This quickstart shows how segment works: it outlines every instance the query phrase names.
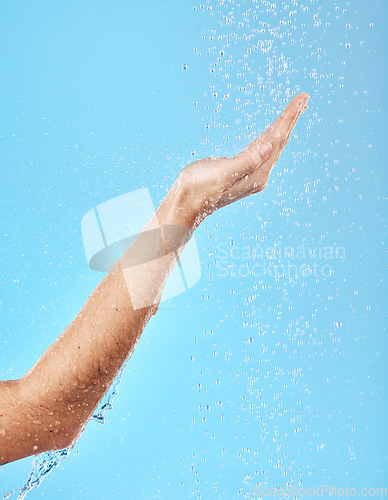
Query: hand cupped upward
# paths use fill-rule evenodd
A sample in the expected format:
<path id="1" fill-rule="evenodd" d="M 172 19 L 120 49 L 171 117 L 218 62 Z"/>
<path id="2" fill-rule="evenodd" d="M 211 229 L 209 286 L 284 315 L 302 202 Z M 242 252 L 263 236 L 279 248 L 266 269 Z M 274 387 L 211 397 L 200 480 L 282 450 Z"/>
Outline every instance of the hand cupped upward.
<path id="1" fill-rule="evenodd" d="M 267 184 L 271 171 L 285 146 L 296 123 L 301 114 L 306 107 L 309 98 L 308 94 L 303 93 L 296 96 L 272 125 L 259 136 L 244 150 L 232 158 L 218 157 L 212 157 L 194 162 L 183 169 L 176 182 L 176 189 L 184 190 L 186 203 L 189 210 L 193 210 L 199 222 L 219 208 L 252 194 L 262 191 Z"/>

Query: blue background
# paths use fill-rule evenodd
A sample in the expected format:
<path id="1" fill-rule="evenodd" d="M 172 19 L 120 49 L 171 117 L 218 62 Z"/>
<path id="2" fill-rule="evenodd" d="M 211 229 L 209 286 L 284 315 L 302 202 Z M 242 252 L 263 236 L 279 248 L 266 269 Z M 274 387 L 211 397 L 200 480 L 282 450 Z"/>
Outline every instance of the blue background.
<path id="1" fill-rule="evenodd" d="M 102 276 L 87 268 L 79 222 L 91 207 L 131 190 L 148 187 L 157 205 L 183 167 L 195 159 L 212 155 L 233 155 L 269 124 L 296 91 L 310 92 L 309 109 L 304 113 L 264 192 L 220 211 L 205 221 L 196 234 L 200 254 L 202 278 L 192 289 L 164 305 L 146 329 L 127 368 L 105 426 L 91 421 L 70 455 L 28 497 L 101 499 L 254 498 L 254 484 L 271 487 L 332 485 L 338 487 L 387 487 L 386 304 L 384 261 L 386 174 L 386 50 L 387 2 L 348 1 L 265 2 L 252 0 L 195 4 L 191 2 L 13 1 L 0 1 L 0 139 L 1 240 L 0 379 L 18 378 L 25 373 L 75 316 Z M 244 266 L 264 261 L 242 251 L 257 247 L 280 250 L 280 254 L 264 259 L 267 264 L 284 265 L 283 247 L 344 248 L 344 256 L 329 260 L 322 255 L 291 262 L 330 265 L 330 275 L 246 275 Z M 0 468 L 0 494 L 23 486 L 31 469 L 32 457 Z"/>

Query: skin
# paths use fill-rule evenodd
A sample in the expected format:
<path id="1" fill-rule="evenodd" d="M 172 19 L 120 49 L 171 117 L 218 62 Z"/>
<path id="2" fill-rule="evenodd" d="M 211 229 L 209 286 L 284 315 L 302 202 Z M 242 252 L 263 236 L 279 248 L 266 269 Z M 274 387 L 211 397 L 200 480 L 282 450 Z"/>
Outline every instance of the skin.
<path id="1" fill-rule="evenodd" d="M 216 210 L 233 202 L 263 190 L 268 181 L 270 174 L 309 98 L 307 94 L 298 94 L 277 120 L 243 151 L 233 158 L 209 158 L 195 162 L 184 168 L 154 215 L 139 236 L 92 293 L 75 319 L 23 377 L 17 380 L 0 381 L 0 465 L 49 450 L 61 449 L 72 445 L 77 439 L 124 362 L 132 353 L 148 321 L 157 311 L 164 285 L 182 250 L 192 233 L 205 218 Z M 149 230 L 157 228 L 160 232 L 154 232 L 150 246 Z M 174 229 L 168 232 L 166 227 Z"/>

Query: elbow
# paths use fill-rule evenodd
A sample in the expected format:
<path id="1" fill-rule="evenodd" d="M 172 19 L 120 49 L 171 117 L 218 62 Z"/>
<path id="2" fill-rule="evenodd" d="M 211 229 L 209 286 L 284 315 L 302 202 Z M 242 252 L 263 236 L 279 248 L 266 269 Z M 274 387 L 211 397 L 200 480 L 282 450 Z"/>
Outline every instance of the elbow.
<path id="1" fill-rule="evenodd" d="M 82 431 L 78 426 L 69 425 L 62 428 L 56 429 L 50 429 L 47 436 L 50 440 L 49 445 L 51 450 L 60 450 L 72 447 L 78 439 Z"/>
<path id="2" fill-rule="evenodd" d="M 44 409 L 40 415 L 38 428 L 36 434 L 37 437 L 39 432 L 39 438 L 37 443 L 38 449 L 37 453 L 60 450 L 72 447 L 79 437 L 82 431 L 84 426 L 75 419 L 74 418 L 71 411 L 63 412 L 51 412 L 48 414 Z"/>
<path id="3" fill-rule="evenodd" d="M 47 404 L 42 404 L 38 397 L 27 397 L 25 392 L 21 391 L 20 381 L 6 381 L 0 383 L 0 465 L 44 452 L 69 448 L 75 443 L 82 430 L 81 424 L 74 419 L 74 413 L 70 411 L 63 411 L 57 408 L 49 408 Z"/>

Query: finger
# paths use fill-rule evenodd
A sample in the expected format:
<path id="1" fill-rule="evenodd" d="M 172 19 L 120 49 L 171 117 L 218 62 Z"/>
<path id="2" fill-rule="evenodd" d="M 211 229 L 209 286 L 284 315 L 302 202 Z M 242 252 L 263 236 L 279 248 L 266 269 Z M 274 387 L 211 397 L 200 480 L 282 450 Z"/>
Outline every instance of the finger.
<path id="1" fill-rule="evenodd" d="M 295 126 L 302 112 L 306 109 L 309 98 L 309 94 L 303 93 L 296 96 L 286 108 L 280 117 L 264 132 L 260 138 L 260 140 L 267 141 L 272 141 L 273 149 L 269 159 L 262 165 L 262 174 L 267 177 L 265 184 L 268 180 L 269 175 L 272 169 L 278 160 L 282 152 L 290 137 L 291 133 Z M 254 175 L 256 177 L 261 177 L 255 170 Z"/>
<path id="2" fill-rule="evenodd" d="M 242 162 L 244 164 L 239 166 L 239 170 L 245 173 L 231 188 L 232 191 L 231 196 L 236 196 L 240 193 L 245 192 L 248 194 L 261 191 L 267 184 L 271 170 L 278 159 L 289 138 L 292 131 L 298 119 L 305 108 L 309 98 L 308 94 L 299 94 L 287 106 L 282 114 L 265 132 L 249 145 L 247 149 L 235 157 L 236 163 Z M 270 154 L 264 162 L 256 160 L 257 162 L 255 167 L 254 155 L 262 146 L 268 144 L 272 145 L 272 149 Z"/>
<path id="3" fill-rule="evenodd" d="M 309 99 L 309 94 L 303 93 L 296 96 L 286 107 L 283 112 L 267 130 L 258 138 L 262 140 L 268 140 L 271 136 L 271 140 L 275 140 L 276 145 L 283 147 L 287 142 L 294 127 L 298 119 L 305 108 Z"/>
<path id="4" fill-rule="evenodd" d="M 235 173 L 239 173 L 240 177 L 248 174 L 253 170 L 263 164 L 271 155 L 273 148 L 272 142 L 269 140 L 260 140 L 257 137 L 246 149 L 236 155 L 233 159 L 231 168 L 233 168 Z"/>
<path id="5" fill-rule="evenodd" d="M 220 168 L 218 173 L 219 177 L 223 179 L 223 184 L 229 189 L 240 180 L 248 176 L 256 169 L 261 166 L 270 158 L 273 148 L 271 142 L 267 141 L 262 141 L 254 147 L 248 148 L 235 157 L 227 160 Z"/>
<path id="6" fill-rule="evenodd" d="M 262 165 L 260 175 L 256 169 L 253 175 L 257 177 L 266 172 L 267 174 L 267 181 L 270 172 L 277 161 L 281 153 L 289 139 L 292 131 L 294 128 L 302 112 L 306 109 L 309 98 L 308 94 L 304 93 L 298 95 L 288 104 L 283 112 L 267 130 L 258 138 L 259 142 L 263 141 L 270 142 L 273 146 L 271 154 L 267 161 Z"/>
<path id="7" fill-rule="evenodd" d="M 234 157 L 235 163 L 235 168 L 242 174 L 246 174 L 259 167 L 270 156 L 277 159 L 280 153 L 278 149 L 285 146 L 294 127 L 298 118 L 304 109 L 309 98 L 308 94 L 303 93 L 296 96 L 287 106 L 280 117 L 261 135 L 257 138 L 243 151 Z M 271 144 L 272 150 L 269 156 L 263 154 L 262 147 L 267 144 Z"/>

